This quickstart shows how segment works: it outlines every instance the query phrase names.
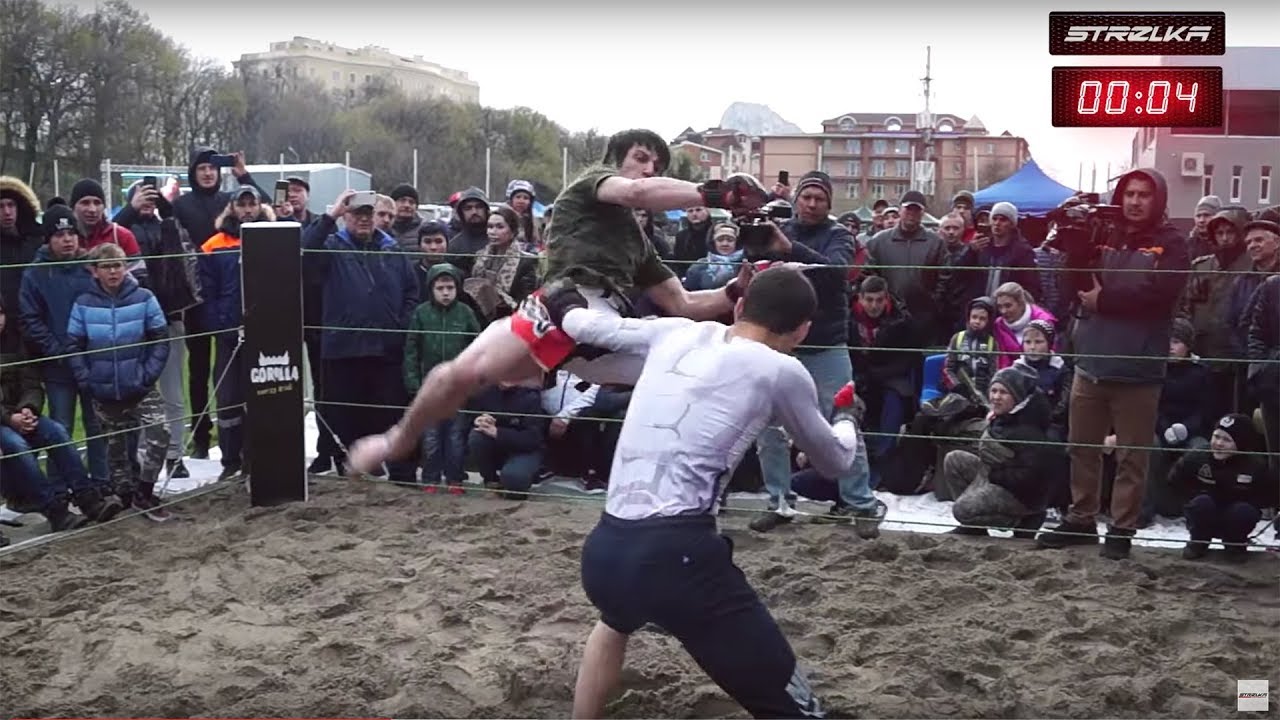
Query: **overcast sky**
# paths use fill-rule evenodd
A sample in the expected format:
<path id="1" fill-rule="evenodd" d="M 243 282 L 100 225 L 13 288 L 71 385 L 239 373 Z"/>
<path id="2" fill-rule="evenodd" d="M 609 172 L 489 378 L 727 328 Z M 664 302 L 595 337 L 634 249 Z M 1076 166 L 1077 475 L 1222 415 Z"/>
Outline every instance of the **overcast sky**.
<path id="1" fill-rule="evenodd" d="M 495 107 L 530 106 L 572 130 L 649 127 L 670 138 L 688 125 L 698 129 L 715 125 L 731 101 L 761 102 L 807 132 L 820 131 L 820 121 L 848 112 L 911 114 L 923 109 L 925 46 L 932 45 L 932 111 L 968 118 L 977 114 L 994 135 L 1006 130 L 1027 138 L 1034 158 L 1057 180 L 1074 187 L 1082 160 L 1087 190 L 1091 163 L 1097 162 L 1100 188 L 1106 164 L 1127 163 L 1132 129 L 1058 129 L 1051 126 L 1049 77 L 1053 65 L 1151 64 L 1147 57 L 1051 57 L 1047 50 L 1048 11 L 1099 10 L 1104 3 L 1064 0 L 1050 6 L 1038 3 L 888 2 L 877 8 L 836 1 L 790 0 L 770 8 L 751 3 L 650 1 L 616 6 L 505 0 L 419 4 L 381 0 L 348 3 L 231 1 L 213 4 L 131 0 L 157 27 L 196 54 L 229 62 L 244 53 L 267 51 L 270 43 L 301 35 L 352 47 L 373 44 L 466 71 L 480 85 L 481 103 Z M 1229 46 L 1274 46 L 1280 13 L 1272 0 L 1231 0 L 1213 5 L 1176 0 L 1128 0 L 1120 10 L 1226 10 Z M 78 6 L 92 8 L 93 0 L 75 0 Z"/>

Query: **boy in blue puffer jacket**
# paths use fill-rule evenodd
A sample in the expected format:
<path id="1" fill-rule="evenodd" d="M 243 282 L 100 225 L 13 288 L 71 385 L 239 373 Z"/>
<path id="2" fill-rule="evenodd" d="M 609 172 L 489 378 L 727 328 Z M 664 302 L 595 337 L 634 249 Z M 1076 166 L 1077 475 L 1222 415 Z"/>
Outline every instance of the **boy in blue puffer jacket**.
<path id="1" fill-rule="evenodd" d="M 153 489 L 166 457 L 169 440 L 162 399 L 156 385 L 168 358 L 167 321 L 154 294 L 139 285 L 127 271 L 124 250 L 110 243 L 95 247 L 87 256 L 95 285 L 79 296 L 72 307 L 68 328 L 68 352 L 81 353 L 68 358 L 78 385 L 90 393 L 95 414 L 108 437 L 108 466 L 117 496 L 157 520 L 168 519 Z M 140 477 L 134 477 L 128 455 L 127 436 L 131 430 L 141 430 L 144 446 Z"/>

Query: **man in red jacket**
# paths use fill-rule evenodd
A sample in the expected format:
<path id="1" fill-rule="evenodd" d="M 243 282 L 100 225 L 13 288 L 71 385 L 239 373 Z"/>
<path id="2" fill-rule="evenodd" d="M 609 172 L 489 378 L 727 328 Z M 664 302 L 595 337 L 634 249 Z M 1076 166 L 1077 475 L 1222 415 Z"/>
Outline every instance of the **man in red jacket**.
<path id="1" fill-rule="evenodd" d="M 75 182 L 70 199 L 70 203 L 84 240 L 84 248 L 88 250 L 106 243 L 118 244 L 128 257 L 138 259 L 128 264 L 128 269 L 134 274 L 135 278 L 145 283 L 145 266 L 140 257 L 140 247 L 133 233 L 128 229 L 113 222 L 109 218 L 105 195 L 102 187 L 96 180 L 85 178 Z"/>

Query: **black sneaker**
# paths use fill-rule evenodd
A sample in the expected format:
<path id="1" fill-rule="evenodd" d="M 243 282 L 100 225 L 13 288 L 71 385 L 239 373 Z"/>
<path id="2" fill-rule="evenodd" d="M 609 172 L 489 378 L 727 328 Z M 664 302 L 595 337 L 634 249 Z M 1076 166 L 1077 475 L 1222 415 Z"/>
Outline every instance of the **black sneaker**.
<path id="1" fill-rule="evenodd" d="M 196 441 L 193 446 L 193 451 L 191 455 L 192 459 L 207 460 L 209 457 L 209 441 L 206 440 L 202 442 Z"/>
<path id="2" fill-rule="evenodd" d="M 755 532 L 766 533 L 772 531 L 780 525 L 788 524 L 793 521 L 793 515 L 783 515 L 775 511 L 768 511 L 750 522 L 748 527 Z"/>
<path id="3" fill-rule="evenodd" d="M 1132 538 L 1135 533 L 1135 529 L 1127 529 L 1108 527 L 1106 536 L 1100 551 L 1100 555 L 1105 558 L 1115 560 L 1129 559 L 1131 550 Z"/>
<path id="4" fill-rule="evenodd" d="M 2 532 L 0 532 L 0 548 L 6 547 L 11 544 L 11 540 Z"/>
<path id="5" fill-rule="evenodd" d="M 94 522 L 104 523 L 112 519 L 125 508 L 125 504 L 120 498 L 113 494 L 104 495 L 96 489 L 79 492 L 75 494 L 74 499 L 75 504 L 80 510 L 83 516 Z"/>
<path id="6" fill-rule="evenodd" d="M 330 472 L 335 468 L 334 458 L 327 456 L 318 456 L 308 465 L 307 472 L 310 474 L 322 474 Z"/>
<path id="7" fill-rule="evenodd" d="M 1019 539 L 1029 539 L 1034 540 L 1037 533 L 1044 523 L 1046 518 L 1046 513 L 1042 511 L 1025 516 L 1021 518 L 1013 529 L 1013 537 Z"/>
<path id="8" fill-rule="evenodd" d="M 166 460 L 166 466 L 167 474 L 170 479 L 185 479 L 190 478 L 190 474 L 181 458 Z"/>
<path id="9" fill-rule="evenodd" d="M 1182 557 L 1187 560 L 1198 560 L 1206 557 L 1209 551 L 1209 543 L 1201 541 L 1188 541 L 1182 551 Z"/>
<path id="10" fill-rule="evenodd" d="M 218 478 L 218 482 L 225 482 L 241 474 L 242 470 L 241 466 L 228 466 L 223 468 Z"/>
<path id="11" fill-rule="evenodd" d="M 854 509 L 850 506 L 836 503 L 825 513 L 813 517 L 812 524 L 849 524 L 853 522 L 854 514 Z"/>
<path id="12" fill-rule="evenodd" d="M 990 536 L 987 528 L 981 527 L 970 527 L 961 525 L 951 529 L 946 533 L 952 535 L 963 536 L 986 537 Z"/>
<path id="13" fill-rule="evenodd" d="M 62 532 L 76 529 L 82 527 L 91 521 L 86 517 L 70 512 L 65 503 L 48 509 L 43 512 L 50 525 L 52 532 Z"/>
<path id="14" fill-rule="evenodd" d="M 1046 549 L 1058 549 L 1074 545 L 1092 545 L 1097 544 L 1098 540 L 1096 525 L 1064 521 L 1054 527 L 1043 530 L 1036 538 L 1036 543 L 1039 548 Z"/>

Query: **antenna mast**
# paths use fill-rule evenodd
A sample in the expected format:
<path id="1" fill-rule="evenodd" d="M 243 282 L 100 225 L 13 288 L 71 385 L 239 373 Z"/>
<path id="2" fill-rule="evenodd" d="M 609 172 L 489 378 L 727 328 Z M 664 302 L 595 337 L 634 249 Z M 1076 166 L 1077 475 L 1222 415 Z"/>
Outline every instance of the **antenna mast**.
<path id="1" fill-rule="evenodd" d="M 931 60 L 931 46 L 926 46 L 926 73 L 922 80 L 924 91 L 924 109 L 923 118 L 924 122 L 923 135 L 925 151 L 925 160 L 930 161 L 934 160 L 933 127 L 933 118 L 930 110 Z"/>

